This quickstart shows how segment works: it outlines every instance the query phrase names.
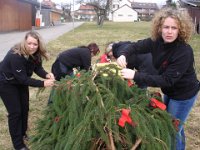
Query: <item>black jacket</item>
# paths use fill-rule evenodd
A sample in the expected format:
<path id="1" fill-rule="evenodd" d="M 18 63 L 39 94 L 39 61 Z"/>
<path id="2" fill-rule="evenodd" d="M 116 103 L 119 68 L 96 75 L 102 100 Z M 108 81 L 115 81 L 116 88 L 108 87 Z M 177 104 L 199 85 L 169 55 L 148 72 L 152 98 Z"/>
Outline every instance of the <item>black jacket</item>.
<path id="1" fill-rule="evenodd" d="M 43 68 L 41 58 L 35 55 L 34 59 L 30 55 L 28 59 L 26 58 L 22 55 L 21 56 L 18 54 L 14 54 L 13 50 L 10 50 L 5 57 L 1 63 L 0 68 L 0 79 L 2 83 L 19 84 L 36 87 L 44 87 L 44 81 L 39 80 L 31 78 L 31 77 L 34 71 L 39 77 L 45 78 L 47 73 Z"/>
<path id="2" fill-rule="evenodd" d="M 151 53 L 141 54 L 137 54 L 133 53 L 129 56 L 127 56 L 127 68 L 134 69 L 136 69 L 141 72 L 145 72 L 151 74 L 157 74 L 157 70 L 154 68 L 152 60 L 152 56 Z M 117 58 L 120 56 L 120 51 L 122 50 L 126 50 L 132 42 L 128 41 L 122 41 L 124 42 L 114 43 L 112 47 L 113 55 L 116 59 Z"/>
<path id="3" fill-rule="evenodd" d="M 154 66 L 153 67 L 152 57 L 151 53 L 141 54 L 132 53 L 131 55 L 127 56 L 127 68 L 134 69 L 135 69 L 140 72 L 147 73 L 153 75 L 158 73 Z M 114 43 L 112 47 L 113 55 L 116 59 L 117 58 L 120 56 L 120 51 L 128 49 L 129 45 L 130 47 L 132 42 L 128 41 L 122 41 L 124 42 Z M 146 83 L 138 81 L 135 83 L 139 86 L 137 87 L 145 87 L 146 85 Z"/>
<path id="4" fill-rule="evenodd" d="M 60 53 L 57 59 L 63 64 L 70 69 L 80 67 L 80 69 L 83 69 L 88 70 L 90 68 L 91 64 L 91 53 L 89 49 L 87 48 L 73 48 L 68 50 L 61 52 L 63 53 Z"/>
<path id="5" fill-rule="evenodd" d="M 120 52 L 120 55 L 130 56 L 134 53 L 138 54 L 139 53 L 151 53 L 152 55 L 154 67 L 158 70 L 158 75 L 153 75 L 147 74 L 140 72 L 136 72 L 134 79 L 136 81 L 143 82 L 149 86 L 156 87 L 160 87 L 164 94 L 168 95 L 171 98 L 178 100 L 182 100 L 190 98 L 197 93 L 199 89 L 199 85 L 194 68 L 194 60 L 193 51 L 191 47 L 187 44 L 183 42 L 175 41 L 171 43 L 164 43 L 162 39 L 156 41 L 152 41 L 149 37 L 148 39 L 141 40 L 135 43 L 131 43 L 127 49 Z"/>

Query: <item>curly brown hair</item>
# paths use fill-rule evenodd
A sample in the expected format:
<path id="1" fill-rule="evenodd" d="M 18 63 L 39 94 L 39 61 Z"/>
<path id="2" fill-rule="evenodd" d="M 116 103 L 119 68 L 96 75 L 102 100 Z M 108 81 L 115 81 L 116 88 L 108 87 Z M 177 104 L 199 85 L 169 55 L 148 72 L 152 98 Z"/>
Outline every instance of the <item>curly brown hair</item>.
<path id="1" fill-rule="evenodd" d="M 166 18 L 170 17 L 171 18 L 175 19 L 178 25 L 179 32 L 178 35 L 178 39 L 179 41 L 183 41 L 187 43 L 188 43 L 189 40 L 193 32 L 193 24 L 192 19 L 187 10 L 185 9 L 176 8 L 172 7 L 166 7 L 164 8 L 163 8 L 155 14 L 155 15 L 152 21 L 152 30 L 151 37 L 154 41 L 161 37 L 161 32 L 162 26 Z"/>
<path id="2" fill-rule="evenodd" d="M 29 36 L 35 38 L 38 42 L 38 49 L 36 53 L 36 54 L 38 57 L 42 57 L 46 59 L 47 61 L 48 59 L 48 57 L 46 48 L 42 38 L 38 32 L 34 31 L 30 31 L 28 32 L 27 32 L 23 40 L 23 41 L 18 44 L 17 44 L 12 48 L 14 51 L 16 53 L 20 55 L 30 56 L 29 52 L 28 51 L 26 48 L 26 41 Z M 33 55 L 32 57 L 34 57 Z"/>

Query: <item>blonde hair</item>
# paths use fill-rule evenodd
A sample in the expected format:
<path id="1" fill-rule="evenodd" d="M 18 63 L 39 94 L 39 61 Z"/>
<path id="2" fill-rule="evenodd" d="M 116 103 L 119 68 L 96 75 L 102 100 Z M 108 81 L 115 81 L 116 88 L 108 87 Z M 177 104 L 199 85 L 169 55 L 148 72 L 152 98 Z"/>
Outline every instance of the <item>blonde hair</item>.
<path id="1" fill-rule="evenodd" d="M 167 7 L 163 8 L 155 14 L 155 15 L 152 21 L 152 30 L 151 37 L 154 41 L 161 37 L 161 32 L 162 26 L 165 20 L 165 19 L 169 17 L 174 19 L 177 22 L 179 31 L 178 35 L 178 39 L 179 41 L 183 41 L 187 43 L 188 43 L 189 39 L 190 39 L 193 32 L 193 24 L 192 19 L 187 10 L 183 9 L 179 9 L 171 7 Z"/>
<path id="2" fill-rule="evenodd" d="M 15 54 L 16 53 L 20 55 L 29 56 L 35 57 L 33 55 L 29 54 L 29 53 L 26 47 L 26 41 L 29 36 L 32 37 L 38 41 L 38 49 L 35 55 L 37 55 L 37 57 L 42 58 L 42 57 L 46 59 L 47 61 L 48 59 L 48 57 L 46 48 L 42 38 L 39 33 L 38 33 L 35 31 L 31 31 L 27 32 L 25 36 L 23 41 L 18 44 L 17 44 L 12 48 Z"/>

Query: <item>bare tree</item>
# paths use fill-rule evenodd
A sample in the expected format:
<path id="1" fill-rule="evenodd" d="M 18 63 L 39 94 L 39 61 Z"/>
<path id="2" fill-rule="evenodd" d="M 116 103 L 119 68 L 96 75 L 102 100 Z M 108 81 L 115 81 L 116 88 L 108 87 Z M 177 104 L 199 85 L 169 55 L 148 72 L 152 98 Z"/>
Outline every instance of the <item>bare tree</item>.
<path id="1" fill-rule="evenodd" d="M 97 25 L 102 26 L 104 22 L 104 21 L 107 17 L 108 12 L 110 8 L 110 6 L 112 2 L 112 0 L 79 0 L 76 2 L 81 3 L 85 2 L 88 6 L 89 5 L 93 6 L 97 16 Z"/>
<path id="2" fill-rule="evenodd" d="M 72 4 L 70 3 L 61 3 L 61 7 L 63 11 L 63 17 L 65 20 L 69 20 L 69 22 L 72 18 L 71 14 L 72 8 Z"/>
<path id="3" fill-rule="evenodd" d="M 167 6 L 176 7 L 176 3 L 171 0 L 166 0 L 166 4 Z"/>

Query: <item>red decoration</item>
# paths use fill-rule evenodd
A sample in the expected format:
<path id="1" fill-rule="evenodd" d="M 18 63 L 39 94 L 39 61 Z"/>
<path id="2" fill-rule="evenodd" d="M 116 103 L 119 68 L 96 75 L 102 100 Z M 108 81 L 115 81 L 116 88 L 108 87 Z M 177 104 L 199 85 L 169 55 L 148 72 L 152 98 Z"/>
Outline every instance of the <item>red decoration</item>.
<path id="1" fill-rule="evenodd" d="M 130 116 L 129 117 L 130 109 L 122 109 L 122 114 L 118 122 L 118 125 L 122 127 L 124 127 L 126 122 L 131 125 L 135 127 L 136 125 L 132 120 Z"/>
<path id="2" fill-rule="evenodd" d="M 134 85 L 133 81 L 129 79 L 128 81 L 127 79 L 128 86 L 130 87 L 134 86 Z"/>
<path id="3" fill-rule="evenodd" d="M 179 131 L 180 120 L 178 119 L 173 119 L 172 122 L 177 132 L 178 131 Z"/>
<path id="4" fill-rule="evenodd" d="M 58 123 L 60 121 L 61 117 L 60 116 L 56 116 L 54 119 L 54 122 Z"/>
<path id="5" fill-rule="evenodd" d="M 77 73 L 76 76 L 79 77 L 82 75 L 79 73 Z"/>
<path id="6" fill-rule="evenodd" d="M 154 98 L 151 98 L 150 101 L 150 105 L 155 108 L 158 108 L 162 110 L 166 110 L 166 105 L 158 100 Z"/>

